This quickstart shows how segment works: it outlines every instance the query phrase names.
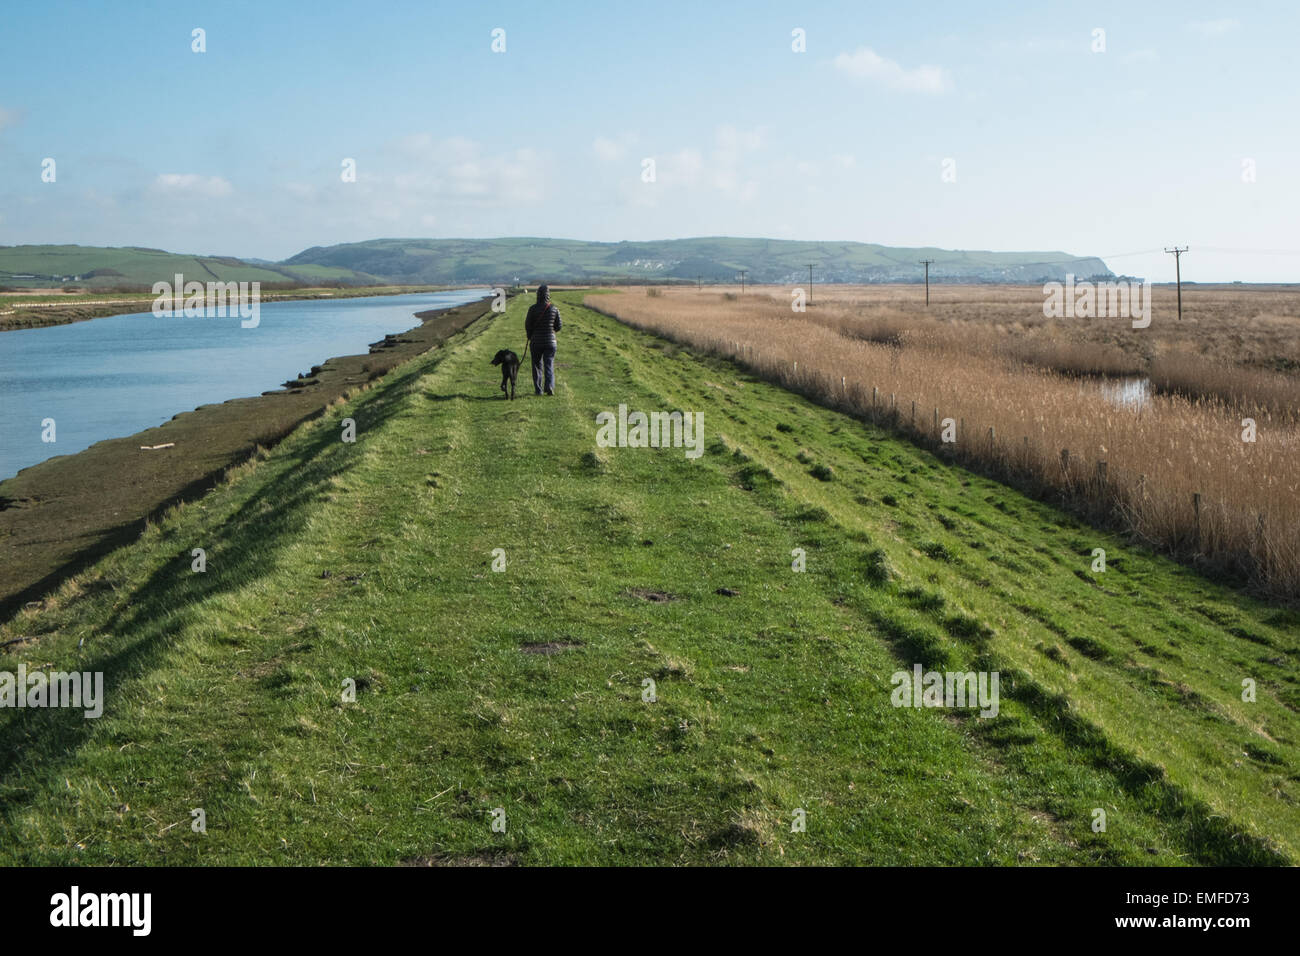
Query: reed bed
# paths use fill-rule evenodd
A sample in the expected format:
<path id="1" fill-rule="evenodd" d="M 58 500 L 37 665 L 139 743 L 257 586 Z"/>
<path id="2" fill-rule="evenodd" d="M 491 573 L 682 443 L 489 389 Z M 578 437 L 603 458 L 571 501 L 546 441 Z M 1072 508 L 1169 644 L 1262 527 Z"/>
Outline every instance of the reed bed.
<path id="1" fill-rule="evenodd" d="M 1144 542 L 1210 570 L 1232 576 L 1273 597 L 1293 600 L 1300 592 L 1300 435 L 1293 406 L 1252 408 L 1257 441 L 1243 441 L 1241 400 L 1154 392 L 1142 403 L 1128 408 L 1104 399 L 1096 381 L 1064 375 L 1018 356 L 992 328 L 952 332 L 936 320 L 894 323 L 890 316 L 855 320 L 852 306 L 833 302 L 802 314 L 792 312 L 787 296 L 760 292 L 726 298 L 725 293 L 672 289 L 654 297 L 630 294 L 590 296 L 587 305 L 641 329 L 741 363 L 760 376 L 824 404 L 879 423 L 956 460 L 1039 493 L 1053 493 L 1098 521 L 1120 525 Z M 942 442 L 943 419 L 952 419 L 956 441 Z"/>

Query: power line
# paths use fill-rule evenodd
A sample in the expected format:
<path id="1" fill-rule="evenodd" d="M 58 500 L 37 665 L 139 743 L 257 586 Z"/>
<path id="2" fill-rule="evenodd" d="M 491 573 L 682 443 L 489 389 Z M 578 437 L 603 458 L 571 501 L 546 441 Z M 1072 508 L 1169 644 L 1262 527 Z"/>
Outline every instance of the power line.
<path id="1" fill-rule="evenodd" d="M 930 259 L 922 260 L 919 262 L 925 266 L 925 285 L 926 305 L 928 308 L 929 302 L 929 284 L 928 280 L 929 266 L 936 260 Z"/>
<path id="2" fill-rule="evenodd" d="M 1178 318 L 1181 322 L 1182 313 L 1181 304 L 1181 283 L 1180 260 L 1182 254 L 1188 251 L 1188 247 L 1174 247 L 1173 249 L 1165 248 L 1164 251 L 1175 256 L 1178 303 Z"/>

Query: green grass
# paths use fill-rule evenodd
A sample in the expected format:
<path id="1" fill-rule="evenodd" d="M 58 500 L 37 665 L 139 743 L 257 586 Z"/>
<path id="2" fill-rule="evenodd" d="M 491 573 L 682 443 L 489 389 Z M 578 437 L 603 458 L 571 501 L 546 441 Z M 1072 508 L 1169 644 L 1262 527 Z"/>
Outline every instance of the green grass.
<path id="1" fill-rule="evenodd" d="M 48 603 L 0 628 L 7 671 L 19 663 L 105 671 L 109 703 L 98 722 L 63 711 L 0 711 L 0 858 L 9 863 L 394 863 L 405 860 L 559 863 L 1139 864 L 1295 862 L 1299 857 L 1297 615 L 1256 604 L 862 424 L 585 310 L 566 294 L 557 397 L 502 402 L 488 360 L 499 347 L 520 348 L 523 302 L 398 370 L 103 561 Z M 1000 670 L 1001 714 L 892 708 L 890 675 L 917 662 L 934 669 Z M 596 449 L 594 415 L 624 402 L 632 409 L 702 411 L 708 451 L 692 462 L 678 449 Z M 1106 548 L 1108 571 L 1091 575 L 1092 547 Z M 338 440 L 341 418 L 357 421 L 357 443 Z M 1241 702 L 1244 677 L 1258 681 L 1258 704 Z M 193 547 L 207 549 L 207 573 L 190 571 Z M 204 808 L 209 832 L 192 833 L 190 810 Z M 791 571 L 791 549 L 806 549 L 807 573 Z M 795 809 L 807 811 L 807 832 L 790 832 Z M 492 832 L 490 811 L 505 809 L 506 832 Z M 340 700 L 346 678 L 359 686 L 355 704 Z M 1106 810 L 1107 831 L 1092 832 L 1093 809 Z M 656 682 L 657 702 L 642 701 L 644 680 Z M 495 548 L 505 549 L 506 571 L 491 570 Z"/>

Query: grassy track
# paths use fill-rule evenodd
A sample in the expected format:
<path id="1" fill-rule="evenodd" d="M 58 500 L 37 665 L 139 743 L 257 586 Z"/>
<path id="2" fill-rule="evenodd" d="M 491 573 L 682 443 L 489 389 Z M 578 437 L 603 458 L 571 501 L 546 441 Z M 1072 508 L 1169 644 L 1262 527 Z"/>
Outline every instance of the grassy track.
<path id="1" fill-rule="evenodd" d="M 1274 863 L 1300 860 L 1298 617 L 1250 602 L 856 422 L 581 309 L 565 296 L 559 395 L 501 402 L 488 360 L 499 347 L 520 348 L 523 302 L 404 367 L 84 574 L 45 608 L 0 627 L 8 671 L 20 663 L 105 671 L 108 705 L 97 722 L 67 711 L 0 711 L 0 860 L 11 863 L 394 863 L 405 860 L 558 863 Z M 891 707 L 890 674 L 918 662 L 935 669 L 1000 669 L 1001 715 Z M 708 452 L 692 462 L 678 449 L 595 449 L 595 413 L 623 402 L 633 409 L 703 411 Z M 341 418 L 356 419 L 357 443 L 339 441 Z M 1107 549 L 1108 571 L 1091 574 L 1092 548 Z M 1258 681 L 1258 703 L 1241 701 L 1242 678 Z M 208 571 L 192 573 L 190 550 L 206 548 Z M 791 571 L 791 549 L 807 549 L 807 573 Z M 191 831 L 191 809 L 205 809 L 207 834 Z M 356 703 L 340 700 L 344 679 L 357 680 Z M 794 810 L 806 810 L 807 832 L 790 832 Z M 1092 831 L 1094 808 L 1106 810 L 1106 832 Z M 657 702 L 642 701 L 644 679 L 656 681 Z M 489 826 L 496 807 L 506 811 L 505 833 Z M 494 548 L 505 549 L 506 571 L 491 570 Z"/>

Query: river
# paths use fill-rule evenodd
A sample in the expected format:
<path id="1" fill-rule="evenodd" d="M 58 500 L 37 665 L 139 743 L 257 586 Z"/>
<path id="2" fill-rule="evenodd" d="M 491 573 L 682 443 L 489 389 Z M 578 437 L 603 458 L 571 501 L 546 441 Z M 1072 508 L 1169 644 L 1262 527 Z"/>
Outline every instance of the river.
<path id="1" fill-rule="evenodd" d="M 365 353 L 369 343 L 419 324 L 414 312 L 460 305 L 490 294 L 486 289 L 328 300 L 281 301 L 261 304 L 258 326 L 244 329 L 239 318 L 156 317 L 148 313 L 113 316 L 58 326 L 0 332 L 0 480 L 52 456 L 76 453 L 101 440 L 126 435 L 164 423 L 177 414 L 204 405 L 272 390 L 330 357 Z M 51 431 L 44 423 L 52 418 L 54 443 L 43 440 Z"/>

